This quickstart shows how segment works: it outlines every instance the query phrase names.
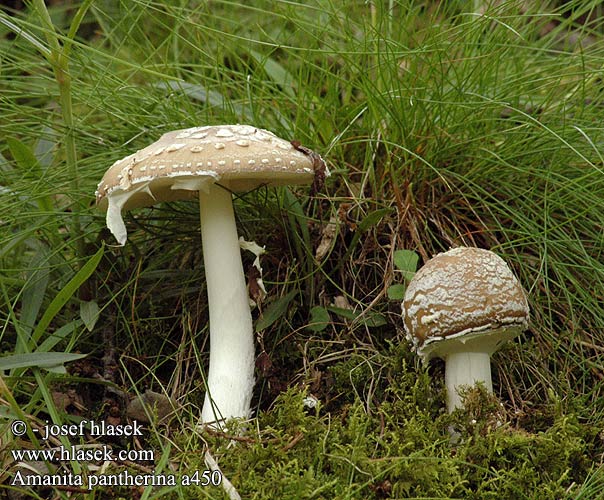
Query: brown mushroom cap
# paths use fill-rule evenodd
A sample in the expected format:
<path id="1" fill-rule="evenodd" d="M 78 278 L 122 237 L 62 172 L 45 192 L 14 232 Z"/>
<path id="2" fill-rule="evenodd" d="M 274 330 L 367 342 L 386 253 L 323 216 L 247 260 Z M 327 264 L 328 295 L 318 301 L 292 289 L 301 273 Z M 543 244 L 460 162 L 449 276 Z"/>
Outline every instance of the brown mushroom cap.
<path id="1" fill-rule="evenodd" d="M 246 125 L 222 125 L 197 127 L 170 132 L 163 135 L 158 141 L 115 163 L 107 170 L 95 193 L 97 205 L 104 210 L 108 206 L 107 196 L 131 193 L 124 205 L 125 209 L 147 206 L 160 202 L 194 198 L 205 180 L 209 182 L 219 182 L 234 191 L 246 191 L 262 185 L 307 184 L 312 183 L 314 176 L 313 158 L 294 147 L 291 143 L 276 136 L 271 132 Z"/>
<path id="2" fill-rule="evenodd" d="M 427 262 L 416 274 L 408 285 L 402 306 L 406 333 L 420 354 L 426 357 L 442 354 L 434 351 L 434 342 L 454 338 L 464 343 L 477 337 L 476 333 L 497 331 L 509 338 L 517 335 L 528 326 L 529 308 L 524 290 L 503 259 L 489 250 L 474 248 L 460 247 L 438 254 Z"/>

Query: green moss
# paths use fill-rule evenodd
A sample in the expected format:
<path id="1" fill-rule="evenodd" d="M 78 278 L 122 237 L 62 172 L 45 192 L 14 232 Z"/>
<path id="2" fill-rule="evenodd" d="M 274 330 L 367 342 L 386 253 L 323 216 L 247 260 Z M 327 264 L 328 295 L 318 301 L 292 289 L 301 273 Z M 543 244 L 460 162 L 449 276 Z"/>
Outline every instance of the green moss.
<path id="1" fill-rule="evenodd" d="M 534 433 L 515 427 L 496 398 L 480 387 L 465 392 L 466 408 L 448 415 L 442 402 L 442 386 L 430 380 L 424 369 L 411 367 L 403 357 L 394 355 L 380 360 L 384 369 L 381 379 L 384 399 L 369 406 L 358 397 L 331 413 L 319 408 L 309 409 L 304 406 L 305 390 L 293 386 L 279 396 L 271 410 L 258 416 L 259 434 L 248 431 L 247 438 L 234 446 L 226 439 L 214 436 L 205 436 L 212 452 L 242 497 L 258 499 L 281 498 L 365 498 L 369 499 L 415 497 L 485 499 L 518 498 L 562 499 L 590 472 L 595 452 L 602 453 L 602 446 L 594 429 L 578 424 L 576 416 L 552 413 L 553 425 L 545 431 Z M 209 491 L 192 488 L 185 490 L 189 498 L 205 498 Z M 333 368 L 335 373 L 344 373 L 351 367 L 349 361 Z M 454 426 L 458 434 L 453 440 L 448 429 Z M 390 354 L 397 354 L 397 348 L 392 348 Z M 201 461 L 196 467 L 204 469 Z"/>

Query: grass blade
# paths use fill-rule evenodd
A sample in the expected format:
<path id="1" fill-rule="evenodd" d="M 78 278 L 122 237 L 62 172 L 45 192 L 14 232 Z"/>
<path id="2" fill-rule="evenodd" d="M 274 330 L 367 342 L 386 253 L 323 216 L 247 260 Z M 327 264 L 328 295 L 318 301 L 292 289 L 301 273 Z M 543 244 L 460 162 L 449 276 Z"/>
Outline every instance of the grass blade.
<path id="1" fill-rule="evenodd" d="M 46 310 L 36 327 L 32 335 L 32 341 L 34 346 L 42 336 L 54 318 L 66 303 L 76 292 L 79 288 L 91 275 L 97 267 L 104 253 L 104 243 L 99 249 L 82 267 L 76 274 L 63 288 L 55 297 Z"/>

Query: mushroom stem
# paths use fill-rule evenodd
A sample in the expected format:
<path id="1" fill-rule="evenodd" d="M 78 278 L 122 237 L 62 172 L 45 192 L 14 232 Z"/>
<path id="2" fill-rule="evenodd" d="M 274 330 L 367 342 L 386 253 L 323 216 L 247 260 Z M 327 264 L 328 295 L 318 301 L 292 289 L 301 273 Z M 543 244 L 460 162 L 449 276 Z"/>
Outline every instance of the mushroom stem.
<path id="1" fill-rule="evenodd" d="M 200 212 L 200 221 L 209 310 L 210 348 L 210 359 L 206 393 L 202 414 L 202 423 L 223 421 L 230 418 L 250 418 L 250 406 L 254 382 L 254 348 L 253 327 L 234 214 L 231 193 L 219 185 L 212 184 L 207 191 L 199 190 Z"/>
<path id="2" fill-rule="evenodd" d="M 490 360 L 490 352 L 450 352 L 446 357 L 445 362 L 445 381 L 447 393 L 447 408 L 450 413 L 463 406 L 458 390 L 460 386 L 473 386 L 478 382 L 483 382 L 487 391 L 492 392 L 492 386 Z"/>

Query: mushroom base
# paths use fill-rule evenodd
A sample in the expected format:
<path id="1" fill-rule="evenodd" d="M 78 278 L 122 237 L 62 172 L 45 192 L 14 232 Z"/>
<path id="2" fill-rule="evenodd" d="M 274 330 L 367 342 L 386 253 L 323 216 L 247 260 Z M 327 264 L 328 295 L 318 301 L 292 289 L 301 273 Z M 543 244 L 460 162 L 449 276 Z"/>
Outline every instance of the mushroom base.
<path id="1" fill-rule="evenodd" d="M 489 392 L 493 392 L 492 385 L 490 359 L 491 355 L 497 351 L 503 343 L 516 337 L 522 332 L 524 326 L 514 325 L 506 325 L 498 328 L 465 332 L 451 336 L 434 338 L 424 344 L 417 352 L 426 363 L 435 356 L 445 360 L 445 381 L 447 392 L 447 406 L 449 413 L 463 405 L 458 391 L 461 386 L 472 386 L 481 381 Z"/>
<path id="2" fill-rule="evenodd" d="M 491 377 L 490 354 L 483 352 L 457 352 L 446 355 L 445 362 L 445 381 L 447 392 L 447 408 L 450 414 L 454 409 L 462 407 L 462 401 L 459 392 L 459 388 L 465 386 L 473 386 L 479 382 L 483 383 L 488 392 L 493 392 Z"/>

